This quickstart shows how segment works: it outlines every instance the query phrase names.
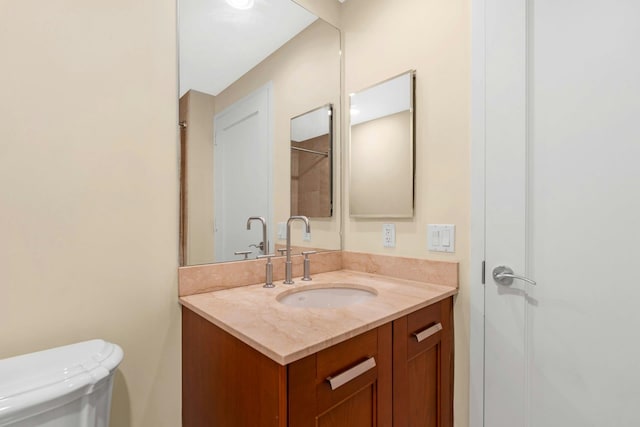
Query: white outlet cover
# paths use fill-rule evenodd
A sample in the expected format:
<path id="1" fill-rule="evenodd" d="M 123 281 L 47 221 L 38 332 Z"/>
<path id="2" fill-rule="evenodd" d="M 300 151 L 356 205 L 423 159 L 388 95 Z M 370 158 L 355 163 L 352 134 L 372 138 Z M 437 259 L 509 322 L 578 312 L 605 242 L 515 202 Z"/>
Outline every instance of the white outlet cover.
<path id="1" fill-rule="evenodd" d="M 284 222 L 279 222 L 277 223 L 278 231 L 277 235 L 278 239 L 282 240 L 286 239 L 286 223 Z"/>
<path id="2" fill-rule="evenodd" d="M 307 233 L 306 231 L 303 231 L 303 241 L 311 241 L 311 233 Z"/>
<path id="3" fill-rule="evenodd" d="M 396 245 L 396 241 L 395 224 L 383 224 L 383 247 L 390 248 L 394 248 Z"/>

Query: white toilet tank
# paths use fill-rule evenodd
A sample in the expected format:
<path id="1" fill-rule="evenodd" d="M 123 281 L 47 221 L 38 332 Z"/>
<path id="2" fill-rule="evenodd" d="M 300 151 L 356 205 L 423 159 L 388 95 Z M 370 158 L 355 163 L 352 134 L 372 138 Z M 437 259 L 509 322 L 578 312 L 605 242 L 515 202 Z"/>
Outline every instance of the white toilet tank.
<path id="1" fill-rule="evenodd" d="M 1 360 L 0 361 L 0 427 L 108 427 L 113 379 L 113 375 L 123 356 L 122 350 L 118 345 L 100 340 L 93 340 Z"/>

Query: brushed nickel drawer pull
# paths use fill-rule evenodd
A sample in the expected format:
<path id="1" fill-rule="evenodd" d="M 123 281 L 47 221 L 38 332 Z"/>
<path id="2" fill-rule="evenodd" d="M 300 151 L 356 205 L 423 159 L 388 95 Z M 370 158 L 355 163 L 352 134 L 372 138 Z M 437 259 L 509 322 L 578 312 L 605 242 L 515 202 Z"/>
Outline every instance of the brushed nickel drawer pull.
<path id="1" fill-rule="evenodd" d="M 416 338 L 417 342 L 421 342 L 426 339 L 430 337 L 443 329 L 441 323 L 438 323 L 420 332 L 413 333 L 413 336 Z"/>
<path id="2" fill-rule="evenodd" d="M 368 371 L 376 366 L 375 357 L 370 357 L 370 358 L 351 368 L 333 377 L 327 377 L 326 379 L 329 383 L 333 391 L 338 388 L 359 376 Z"/>

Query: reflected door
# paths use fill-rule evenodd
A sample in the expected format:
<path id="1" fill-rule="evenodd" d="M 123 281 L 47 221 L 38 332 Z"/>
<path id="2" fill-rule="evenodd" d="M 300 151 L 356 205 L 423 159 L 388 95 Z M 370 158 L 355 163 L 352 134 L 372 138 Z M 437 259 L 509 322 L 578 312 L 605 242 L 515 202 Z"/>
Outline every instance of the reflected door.
<path id="1" fill-rule="evenodd" d="M 640 198 L 637 191 L 640 180 L 640 130 L 637 119 L 640 114 L 640 61 L 637 51 L 640 29 L 637 24 L 640 8 L 638 1 L 570 0 L 503 1 L 486 0 L 485 90 L 486 180 L 485 396 L 485 427 L 533 427 L 640 426 L 640 414 L 637 409 L 640 398 L 640 345 L 638 340 L 640 288 L 635 268 L 640 252 Z M 493 280 L 492 271 L 501 264 L 512 268 L 515 273 L 537 281 L 535 285 L 516 278 L 511 284 Z"/>
<path id="2" fill-rule="evenodd" d="M 254 223 L 251 230 L 247 230 L 246 223 L 249 216 L 263 216 L 270 225 L 270 207 L 271 195 L 270 174 L 271 140 L 269 120 L 272 116 L 269 111 L 270 105 L 271 85 L 267 85 L 217 115 L 214 122 L 214 204 L 215 262 L 242 260 L 245 255 L 236 255 L 235 252 L 252 251 L 247 257 L 252 258 L 262 253 L 258 247 L 262 240 L 262 230 Z"/>

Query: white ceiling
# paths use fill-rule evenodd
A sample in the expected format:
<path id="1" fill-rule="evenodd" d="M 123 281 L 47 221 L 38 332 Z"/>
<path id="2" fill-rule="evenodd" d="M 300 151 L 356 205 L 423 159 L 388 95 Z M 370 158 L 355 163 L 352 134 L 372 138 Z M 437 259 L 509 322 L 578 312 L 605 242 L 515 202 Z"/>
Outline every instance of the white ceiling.
<path id="1" fill-rule="evenodd" d="M 411 109 L 411 82 L 412 76 L 409 72 L 371 87 L 350 95 L 350 121 L 351 125 L 355 125 Z"/>
<path id="2" fill-rule="evenodd" d="M 255 0 L 254 8 L 247 10 L 237 10 L 228 5 L 225 0 L 179 0 L 180 82 L 180 96 L 192 89 L 214 95 L 218 94 L 317 19 L 318 18 L 291 0 Z"/>
<path id="3" fill-rule="evenodd" d="M 300 142 L 330 133 L 330 118 L 331 111 L 327 105 L 294 118 L 291 121 L 291 141 Z"/>

